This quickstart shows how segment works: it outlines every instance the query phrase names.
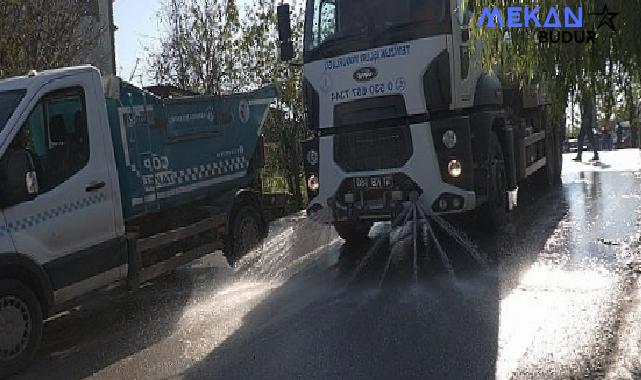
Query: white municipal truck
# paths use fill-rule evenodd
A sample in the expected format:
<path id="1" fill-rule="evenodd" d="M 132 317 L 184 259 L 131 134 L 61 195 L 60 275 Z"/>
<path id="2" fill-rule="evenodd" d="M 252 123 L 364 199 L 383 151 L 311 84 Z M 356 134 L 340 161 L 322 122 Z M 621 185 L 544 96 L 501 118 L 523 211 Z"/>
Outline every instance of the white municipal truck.
<path id="1" fill-rule="evenodd" d="M 469 25 L 475 10 L 464 0 L 308 0 L 305 12 L 304 41 L 304 99 L 307 125 L 317 137 L 303 144 L 304 162 L 311 202 L 307 211 L 324 215 L 343 238 L 349 241 L 366 237 L 373 222 L 393 220 L 405 202 L 417 197 L 425 210 L 434 214 L 475 213 L 486 226 L 498 227 L 505 223 L 507 212 L 516 206 L 518 185 L 525 178 L 537 175 L 541 182 L 553 184 L 560 180 L 562 161 L 561 120 L 552 120 L 547 102 L 541 91 L 521 88 L 484 70 L 477 59 L 478 49 L 471 49 Z M 283 4 L 278 10 L 281 60 L 293 60 L 289 6 Z"/>
<path id="2" fill-rule="evenodd" d="M 262 162 L 261 130 L 270 104 L 276 95 L 274 86 L 250 93 L 227 96 L 199 96 L 177 97 L 158 96 L 113 77 L 103 79 L 95 68 L 86 66 L 47 71 L 0 81 L 0 379 L 22 368 L 33 358 L 40 342 L 44 319 L 89 292 L 120 281 L 131 288 L 206 254 L 222 249 L 230 263 L 244 255 L 267 234 L 258 175 Z M 170 93 L 171 89 L 156 88 L 160 92 Z"/>

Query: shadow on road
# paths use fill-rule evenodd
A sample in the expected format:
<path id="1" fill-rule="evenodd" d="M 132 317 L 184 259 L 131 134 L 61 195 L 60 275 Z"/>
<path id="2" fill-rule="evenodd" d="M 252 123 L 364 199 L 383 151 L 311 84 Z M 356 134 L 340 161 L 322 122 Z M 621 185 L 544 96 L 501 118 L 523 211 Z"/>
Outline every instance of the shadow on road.
<path id="1" fill-rule="evenodd" d="M 354 283 L 348 284 L 349 272 L 359 264 L 352 258 L 370 248 L 374 241 L 361 247 L 341 246 L 339 264 L 325 266 L 324 270 L 290 278 L 244 317 L 242 326 L 207 357 L 182 375 L 187 379 L 248 379 L 252 378 L 271 379 L 309 378 L 328 379 L 388 379 L 393 378 L 416 379 L 491 379 L 495 377 L 498 352 L 500 301 L 503 294 L 512 290 L 518 283 L 518 276 L 534 262 L 567 211 L 563 193 L 559 190 L 543 195 L 534 191 L 510 230 L 500 240 L 487 236 L 475 236 L 483 250 L 495 252 L 499 259 L 488 272 L 472 271 L 465 255 L 452 245 L 445 247 L 454 261 L 455 269 L 463 273 L 455 281 L 445 276 L 421 278 L 418 285 L 412 283 L 377 286 L 383 258 L 379 257 L 367 268 L 367 272 Z M 550 207 L 540 207 L 541 202 L 546 202 Z"/>
<path id="2" fill-rule="evenodd" d="M 359 246 L 342 245 L 331 231 L 322 231 L 315 227 L 301 228 L 302 219 L 296 218 L 276 228 L 275 235 L 282 235 L 270 249 L 275 253 L 242 272 L 246 278 L 256 277 L 256 283 L 280 284 L 250 308 L 237 329 L 229 326 L 233 315 L 211 312 L 224 307 L 211 301 L 211 297 L 239 297 L 232 293 L 220 292 L 242 277 L 225 269 L 192 267 L 180 270 L 131 295 L 101 295 L 75 312 L 46 324 L 43 348 L 34 365 L 18 378 L 80 379 L 94 375 L 99 378 L 126 377 L 131 369 L 136 369 L 138 378 L 151 378 L 157 369 L 189 379 L 280 379 L 303 378 L 336 379 L 386 379 L 390 378 L 427 379 L 495 378 L 498 352 L 500 300 L 517 285 L 519 276 L 530 267 L 550 238 L 567 210 L 563 191 L 527 196 L 510 229 L 499 239 L 482 235 L 472 236 L 485 252 L 492 253 L 499 258 L 486 273 L 475 270 L 467 255 L 444 238 L 445 248 L 453 262 L 458 279 L 421 273 L 418 285 L 410 281 L 386 281 L 382 287 L 378 286 L 385 255 L 384 249 L 353 282 L 348 281 L 361 256 L 375 241 Z M 183 342 L 172 336 L 178 330 L 186 330 L 177 335 L 194 341 L 215 335 L 217 331 L 191 330 L 193 321 L 184 319 L 192 305 L 205 305 L 208 329 L 230 329 L 213 348 L 207 348 L 192 367 L 183 372 Z M 157 349 L 169 363 L 156 356 Z M 391 272 L 391 280 L 400 274 Z"/>
<path id="3" fill-rule="evenodd" d="M 205 271 L 199 274 L 191 273 L 187 276 L 182 272 L 178 271 L 160 279 L 135 293 L 127 294 L 121 291 L 112 291 L 96 294 L 79 307 L 46 324 L 44 330 L 43 345 L 32 366 L 11 379 L 61 379 L 70 380 L 83 379 L 163 340 L 174 331 L 184 309 L 193 298 L 192 289 L 199 287 L 204 283 L 211 284 L 213 275 L 220 278 L 222 274 Z"/>

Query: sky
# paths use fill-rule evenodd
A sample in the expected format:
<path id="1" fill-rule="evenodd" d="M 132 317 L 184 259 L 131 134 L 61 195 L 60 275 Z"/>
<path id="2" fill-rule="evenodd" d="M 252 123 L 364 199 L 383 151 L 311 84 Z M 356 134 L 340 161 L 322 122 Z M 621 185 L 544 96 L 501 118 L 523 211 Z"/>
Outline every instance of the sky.
<path id="1" fill-rule="evenodd" d="M 162 0 L 114 0 L 114 21 L 118 29 L 115 34 L 117 75 L 126 80 L 129 80 L 136 65 L 136 60 L 141 59 L 135 74 L 134 84 L 140 85 L 140 75 L 144 75 L 143 80 L 145 85 L 150 85 L 146 70 L 148 54 L 145 49 L 153 50 L 158 47 L 160 33 L 160 27 L 157 19 L 157 15 L 161 8 Z M 249 0 L 239 0 L 237 4 L 241 10 Z"/>
<path id="2" fill-rule="evenodd" d="M 157 20 L 157 14 L 160 9 L 161 0 L 116 0 L 114 3 L 114 20 L 118 29 L 115 36 L 116 40 L 116 63 L 118 75 L 128 81 L 136 64 L 138 57 L 141 61 L 136 72 L 137 76 L 144 74 L 148 55 L 144 49 L 153 49 L 157 47 L 159 35 L 159 26 Z M 133 80 L 137 85 L 140 80 L 139 77 Z"/>

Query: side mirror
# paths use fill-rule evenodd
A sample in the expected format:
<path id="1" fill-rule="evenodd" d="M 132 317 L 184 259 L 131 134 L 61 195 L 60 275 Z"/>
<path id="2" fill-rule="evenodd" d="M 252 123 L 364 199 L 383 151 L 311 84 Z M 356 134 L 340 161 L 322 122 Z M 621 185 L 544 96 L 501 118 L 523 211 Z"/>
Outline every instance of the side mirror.
<path id="1" fill-rule="evenodd" d="M 456 11 L 455 11 L 458 24 L 463 29 L 468 29 L 470 22 L 475 11 L 475 0 L 459 0 L 457 4 Z"/>
<path id="2" fill-rule="evenodd" d="M 3 178 L 0 179 L 0 189 L 1 194 L 0 205 L 5 208 L 32 200 L 38 195 L 39 189 L 37 177 L 33 160 L 30 153 L 24 149 L 12 149 L 10 148 L 0 162 L 0 168 Z"/>
<path id="3" fill-rule="evenodd" d="M 468 9 L 458 9 L 457 12 L 457 21 L 461 29 L 469 29 L 469 25 L 471 20 L 472 14 Z"/>
<path id="4" fill-rule="evenodd" d="M 291 20 L 290 15 L 290 8 L 289 4 L 282 4 L 277 7 L 277 15 L 279 39 L 281 48 L 280 57 L 282 61 L 291 61 L 294 57 L 294 48 L 291 40 L 292 36 Z"/>

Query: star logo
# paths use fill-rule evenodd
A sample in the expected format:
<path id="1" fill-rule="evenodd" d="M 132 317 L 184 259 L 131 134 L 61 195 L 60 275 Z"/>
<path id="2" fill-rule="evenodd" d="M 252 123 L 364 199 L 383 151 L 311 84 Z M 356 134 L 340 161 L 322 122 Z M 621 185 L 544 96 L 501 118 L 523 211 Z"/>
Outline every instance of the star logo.
<path id="1" fill-rule="evenodd" d="M 588 15 L 597 16 L 601 16 L 597 29 L 599 29 L 604 26 L 608 26 L 610 29 L 616 33 L 616 28 L 614 24 L 614 18 L 620 13 L 614 12 L 610 12 L 606 4 L 603 8 L 602 12 L 598 13 L 591 13 Z"/>

